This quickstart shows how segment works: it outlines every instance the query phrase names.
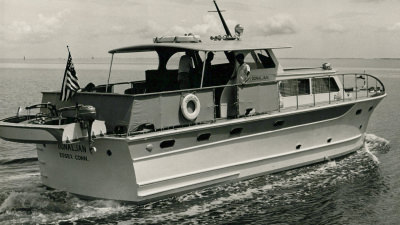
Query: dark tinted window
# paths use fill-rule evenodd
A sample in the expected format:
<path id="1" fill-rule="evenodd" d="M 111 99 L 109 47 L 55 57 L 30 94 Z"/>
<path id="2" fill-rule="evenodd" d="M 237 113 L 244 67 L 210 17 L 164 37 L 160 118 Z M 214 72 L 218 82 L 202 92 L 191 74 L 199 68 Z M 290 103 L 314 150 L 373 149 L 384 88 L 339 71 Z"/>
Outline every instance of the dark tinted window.
<path id="1" fill-rule="evenodd" d="M 242 132 L 243 128 L 235 128 L 231 130 L 230 133 L 232 135 L 238 135 Z"/>
<path id="2" fill-rule="evenodd" d="M 329 77 L 331 78 L 315 78 L 312 80 L 313 84 L 313 92 L 314 94 L 323 93 L 334 92 L 338 92 L 339 90 L 339 88 L 336 82 L 333 77 Z"/>
<path id="3" fill-rule="evenodd" d="M 262 51 L 260 51 L 257 55 L 262 64 L 264 68 L 275 68 L 275 64 L 272 59 L 272 58 L 266 50 Z"/>
<path id="4" fill-rule="evenodd" d="M 310 88 L 309 79 L 297 79 L 295 80 L 287 80 L 281 81 L 280 86 L 280 92 L 283 97 L 301 95 L 305 95 L 310 94 Z"/>
<path id="5" fill-rule="evenodd" d="M 206 141 L 210 139 L 211 134 L 209 133 L 206 133 L 202 134 L 197 137 L 197 141 Z"/>
<path id="6" fill-rule="evenodd" d="M 175 140 L 168 140 L 164 141 L 160 143 L 160 147 L 163 148 L 173 147 L 175 143 Z"/>
<path id="7" fill-rule="evenodd" d="M 269 54 L 266 50 L 254 50 L 256 51 L 252 51 L 246 56 L 245 61 L 251 68 L 255 69 L 255 68 L 259 69 L 266 68 L 275 68 L 275 64 Z"/>

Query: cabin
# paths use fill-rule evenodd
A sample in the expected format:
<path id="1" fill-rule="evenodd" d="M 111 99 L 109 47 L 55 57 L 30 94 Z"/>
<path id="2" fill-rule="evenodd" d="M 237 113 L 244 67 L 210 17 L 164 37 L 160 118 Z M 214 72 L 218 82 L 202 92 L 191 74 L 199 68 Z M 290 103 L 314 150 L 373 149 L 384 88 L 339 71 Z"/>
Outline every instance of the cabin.
<path id="1" fill-rule="evenodd" d="M 357 89 L 357 77 L 353 80 L 352 89 L 346 89 L 344 75 L 342 81 L 327 64 L 319 68 L 311 68 L 283 69 L 273 52 L 276 49 L 289 48 L 285 46 L 279 46 L 249 43 L 244 41 L 213 41 L 206 43 L 194 36 L 154 38 L 154 43 L 120 48 L 109 51 L 113 59 L 115 54 L 140 54 L 146 52 L 154 52 L 158 57 L 158 66 L 150 65 L 145 71 L 145 80 L 135 81 L 129 81 L 122 83 L 109 83 L 96 86 L 92 91 L 80 91 L 73 98 L 66 102 L 59 101 L 59 92 L 44 92 L 42 102 L 55 104 L 57 108 L 79 104 L 93 105 L 97 111 L 97 119 L 106 121 L 107 133 L 121 135 L 132 135 L 139 133 L 184 127 L 198 124 L 213 123 L 244 117 L 265 114 L 276 113 L 282 110 L 296 110 L 302 107 L 309 107 L 324 102 L 328 104 L 354 98 L 351 92 Z M 189 84 L 184 88 L 180 88 L 178 80 L 178 59 L 184 55 L 188 55 L 193 63 L 189 73 Z M 246 83 L 239 83 L 234 77 L 235 70 L 239 65 L 235 57 L 239 54 L 243 54 L 245 63 L 250 67 L 250 72 Z M 123 93 L 115 93 L 114 88 L 122 84 L 129 84 L 129 88 L 125 89 Z M 212 60 L 207 59 L 209 55 L 213 55 Z M 110 76 L 112 72 L 110 67 Z"/>

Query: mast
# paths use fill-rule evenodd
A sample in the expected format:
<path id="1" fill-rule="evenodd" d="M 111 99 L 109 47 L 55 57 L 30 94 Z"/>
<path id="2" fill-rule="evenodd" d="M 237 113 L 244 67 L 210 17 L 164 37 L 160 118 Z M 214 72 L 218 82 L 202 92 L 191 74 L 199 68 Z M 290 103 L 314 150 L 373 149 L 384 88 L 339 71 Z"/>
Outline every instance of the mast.
<path id="1" fill-rule="evenodd" d="M 227 37 L 232 37 L 231 33 L 225 21 L 219 8 L 216 2 L 216 0 L 213 0 L 213 1 L 215 5 L 220 18 L 226 33 Z"/>

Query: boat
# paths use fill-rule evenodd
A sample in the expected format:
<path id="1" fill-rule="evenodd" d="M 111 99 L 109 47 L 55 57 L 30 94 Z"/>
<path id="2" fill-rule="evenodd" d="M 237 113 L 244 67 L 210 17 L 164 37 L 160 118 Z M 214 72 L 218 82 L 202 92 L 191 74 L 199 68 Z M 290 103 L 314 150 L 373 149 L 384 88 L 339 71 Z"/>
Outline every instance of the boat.
<path id="1" fill-rule="evenodd" d="M 92 136 L 98 135 L 103 136 L 106 132 L 105 122 L 101 121 L 95 120 L 96 112 L 93 106 L 79 105 L 57 109 L 52 103 L 41 103 L 24 108 L 29 112 L 24 115 L 20 115 L 21 109 L 20 107 L 16 116 L 15 116 L 0 120 L 0 137 L 6 140 L 23 143 L 34 143 L 38 144 L 55 143 L 71 143 L 79 139 L 88 138 L 90 141 Z M 42 108 L 47 109 L 47 110 L 43 112 L 31 113 L 31 110 Z"/>
<path id="2" fill-rule="evenodd" d="M 386 96 L 384 84 L 375 76 L 363 73 L 343 74 L 336 72 L 328 62 L 317 68 L 284 68 L 273 52 L 291 46 L 249 42 L 242 37 L 243 29 L 241 25 L 236 26 L 235 34 L 231 34 L 215 1 L 226 34 L 211 36 L 210 40 L 204 40 L 195 34 L 155 37 L 152 43 L 119 48 L 108 51 L 111 55 L 110 76 L 114 57 L 120 54 L 139 54 L 151 52 L 157 55 L 158 63 L 156 68 L 150 64 L 145 72 L 145 80 L 114 83 L 106 82 L 78 92 L 67 101 L 60 101 L 60 91 L 43 91 L 42 104 L 32 107 L 40 110 L 36 115 L 18 115 L 0 121 L 0 137 L 10 141 L 36 143 L 42 183 L 47 187 L 69 192 L 85 198 L 110 199 L 140 203 L 159 199 L 210 186 L 224 184 L 334 159 L 354 152 L 363 147 L 368 122 L 374 110 Z M 179 88 L 177 58 L 184 54 L 192 58 L 193 67 L 190 73 L 189 87 Z M 234 58 L 242 54 L 250 70 L 244 83 L 232 76 L 241 64 Z M 117 93 L 116 88 L 122 85 L 130 85 L 121 93 Z M 214 60 L 208 60 L 209 55 L 213 56 Z"/>

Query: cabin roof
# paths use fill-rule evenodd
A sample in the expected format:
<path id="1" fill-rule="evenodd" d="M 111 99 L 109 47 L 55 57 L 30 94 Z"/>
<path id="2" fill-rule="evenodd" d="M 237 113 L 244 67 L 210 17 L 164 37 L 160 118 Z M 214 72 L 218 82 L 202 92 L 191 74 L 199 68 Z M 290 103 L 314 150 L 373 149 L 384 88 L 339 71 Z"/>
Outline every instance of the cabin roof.
<path id="1" fill-rule="evenodd" d="M 121 53 L 142 52 L 169 49 L 173 48 L 174 49 L 190 50 L 201 51 L 211 51 L 215 52 L 220 51 L 232 51 L 251 50 L 270 49 L 274 49 L 291 48 L 291 46 L 281 45 L 273 45 L 266 43 L 256 43 L 241 41 L 208 41 L 210 42 L 188 43 L 154 43 L 150 44 L 138 45 L 131 46 L 114 49 L 108 52 L 112 54 L 117 53 Z"/>

